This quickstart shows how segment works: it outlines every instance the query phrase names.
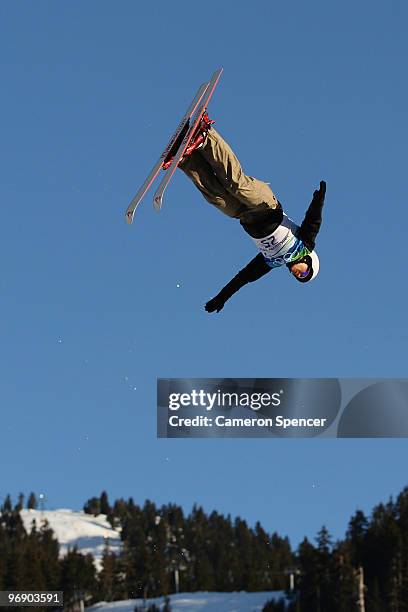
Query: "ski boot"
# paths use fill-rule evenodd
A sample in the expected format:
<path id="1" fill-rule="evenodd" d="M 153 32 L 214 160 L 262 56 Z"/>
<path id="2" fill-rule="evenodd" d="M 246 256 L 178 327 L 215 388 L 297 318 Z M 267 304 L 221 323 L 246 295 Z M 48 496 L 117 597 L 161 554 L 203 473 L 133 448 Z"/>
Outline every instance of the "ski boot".
<path id="1" fill-rule="evenodd" d="M 194 151 L 200 148 L 204 145 L 208 132 L 212 125 L 216 122 L 210 119 L 206 111 L 202 117 L 198 127 L 193 137 L 184 154 L 184 156 L 188 156 Z"/>
<path id="2" fill-rule="evenodd" d="M 196 150 L 201 148 L 204 144 L 209 130 L 215 121 L 210 119 L 206 111 L 203 115 L 197 128 L 179 163 L 183 161 L 185 157 L 191 155 Z M 183 129 L 164 161 L 162 166 L 164 170 L 168 169 L 172 163 L 174 157 L 189 127 L 189 121 Z"/>

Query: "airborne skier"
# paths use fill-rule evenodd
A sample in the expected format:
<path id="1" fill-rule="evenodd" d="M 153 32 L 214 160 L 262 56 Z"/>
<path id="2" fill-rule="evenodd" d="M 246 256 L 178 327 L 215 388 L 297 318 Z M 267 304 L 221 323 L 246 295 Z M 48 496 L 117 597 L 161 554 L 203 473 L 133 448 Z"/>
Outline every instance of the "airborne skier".
<path id="1" fill-rule="evenodd" d="M 247 283 L 255 281 L 275 268 L 285 265 L 298 281 L 304 283 L 309 282 L 317 276 L 319 269 L 319 259 L 315 251 L 315 240 L 322 222 L 322 210 L 324 203 L 326 188 L 326 182 L 321 180 L 319 189 L 315 191 L 311 202 L 301 225 L 297 225 L 285 214 L 280 203 L 267 184 L 255 178 L 245 175 L 237 158 L 230 147 L 212 126 L 213 123 L 205 112 L 197 132 L 178 166 L 191 179 L 207 201 L 228 216 L 238 219 L 243 228 L 254 241 L 260 252 L 213 298 L 204 306 L 207 312 L 220 312 L 229 298 Z M 171 161 L 173 151 L 169 152 L 166 167 Z"/>
<path id="2" fill-rule="evenodd" d="M 260 252 L 214 297 L 204 306 L 207 312 L 220 312 L 229 298 L 243 286 L 260 278 L 273 269 L 285 265 L 299 282 L 305 283 L 315 278 L 319 270 L 319 258 L 314 250 L 316 237 L 322 222 L 322 209 L 324 204 L 326 189 L 326 182 L 321 180 L 319 189 L 315 191 L 302 224 L 298 226 L 288 217 L 267 183 L 246 175 L 232 150 L 212 126 L 214 121 L 210 120 L 206 110 L 223 71 L 221 67 L 212 74 L 211 80 L 200 86 L 177 129 L 166 148 L 127 208 L 125 215 L 127 223 L 132 224 L 136 209 L 163 167 L 167 171 L 154 196 L 154 205 L 157 211 L 161 209 L 165 189 L 178 166 L 190 178 L 208 202 L 228 216 L 238 219 L 243 228 L 251 237 Z"/>

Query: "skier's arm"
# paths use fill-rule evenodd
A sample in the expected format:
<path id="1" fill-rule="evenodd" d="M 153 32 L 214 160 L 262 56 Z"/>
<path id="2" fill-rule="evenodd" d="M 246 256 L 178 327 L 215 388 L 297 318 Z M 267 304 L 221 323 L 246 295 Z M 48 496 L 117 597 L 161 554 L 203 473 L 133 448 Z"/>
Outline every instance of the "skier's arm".
<path id="1" fill-rule="evenodd" d="M 225 302 L 235 293 L 241 288 L 249 282 L 253 282 L 262 277 L 272 269 L 266 262 L 261 253 L 259 253 L 255 258 L 251 260 L 247 266 L 238 272 L 236 276 L 212 299 L 205 305 L 205 310 L 208 312 L 220 311 L 224 306 Z"/>
<path id="2" fill-rule="evenodd" d="M 313 250 L 315 246 L 315 240 L 320 228 L 322 221 L 322 209 L 324 204 L 326 189 L 326 182 L 321 180 L 319 189 L 314 192 L 313 197 L 299 231 L 299 236 L 301 239 L 310 250 Z"/>

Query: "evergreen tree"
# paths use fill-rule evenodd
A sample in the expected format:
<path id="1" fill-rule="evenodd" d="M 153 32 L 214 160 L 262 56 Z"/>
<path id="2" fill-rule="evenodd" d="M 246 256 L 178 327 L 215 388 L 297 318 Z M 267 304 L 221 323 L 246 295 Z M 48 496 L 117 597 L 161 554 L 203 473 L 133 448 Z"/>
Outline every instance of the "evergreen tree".
<path id="1" fill-rule="evenodd" d="M 358 600 L 358 592 L 357 573 L 352 564 L 349 546 L 347 542 L 339 542 L 334 549 L 331 556 L 330 565 L 331 595 L 329 599 L 333 611 L 340 612 L 358 612 L 357 602 Z"/>
<path id="2" fill-rule="evenodd" d="M 247 523 L 239 518 L 235 520 L 234 530 L 238 553 L 241 561 L 240 567 L 239 586 L 239 590 L 251 590 L 254 585 L 254 581 L 252 573 L 252 565 L 254 562 L 251 533 L 247 525 Z"/>
<path id="3" fill-rule="evenodd" d="M 34 492 L 31 492 L 28 498 L 27 505 L 27 509 L 34 509 L 34 510 L 38 508 L 38 504 L 36 496 Z"/>
<path id="4" fill-rule="evenodd" d="M 207 542 L 207 555 L 213 569 L 213 576 L 215 583 L 215 590 L 220 591 L 225 591 L 232 590 L 235 586 L 237 578 L 234 574 L 240 568 L 237 562 L 239 553 L 235 537 L 235 530 L 231 523 L 230 517 L 226 518 L 215 511 L 211 513 L 207 526 L 208 531 Z M 230 546 L 233 541 L 235 546 Z"/>
<path id="5" fill-rule="evenodd" d="M 2 511 L 4 512 L 0 516 L 0 523 L 2 523 L 6 531 L 7 535 L 10 540 L 20 541 L 26 534 L 22 519 L 19 512 L 14 511 L 6 512 Z"/>
<path id="6" fill-rule="evenodd" d="M 46 590 L 59 590 L 60 576 L 61 570 L 59 556 L 59 544 L 47 520 L 43 520 L 38 533 L 38 546 L 41 551 L 40 559 L 41 561 L 41 567 L 46 586 Z"/>
<path id="7" fill-rule="evenodd" d="M 105 490 L 101 493 L 100 500 L 99 508 L 101 514 L 109 515 L 111 510 L 108 499 L 108 495 Z"/>
<path id="8" fill-rule="evenodd" d="M 114 529 L 121 529 L 125 521 L 126 517 L 128 517 L 132 514 L 132 510 L 128 506 L 127 502 L 123 499 L 119 499 L 114 502 L 113 506 L 110 506 L 110 510 L 107 515 L 107 519 Z"/>
<path id="9" fill-rule="evenodd" d="M 294 554 L 292 553 L 288 537 L 282 538 L 275 532 L 269 538 L 269 566 L 271 578 L 271 582 L 268 588 L 275 590 L 285 590 L 287 586 L 288 575 L 291 571 L 295 570 L 298 564 Z"/>
<path id="10" fill-rule="evenodd" d="M 60 590 L 64 591 L 64 597 L 67 601 L 79 595 L 85 600 L 91 600 L 93 596 L 97 591 L 97 585 L 95 568 L 92 555 L 83 555 L 74 548 L 67 553 L 61 560 L 61 575 Z"/>
<path id="11" fill-rule="evenodd" d="M 300 567 L 300 574 L 298 582 L 299 598 L 299 603 L 301 612 L 323 612 L 320 603 L 319 565 L 318 558 L 318 553 L 313 545 L 305 537 L 298 549 L 298 556 Z"/>
<path id="12" fill-rule="evenodd" d="M 17 512 L 21 512 L 22 509 L 23 511 L 24 505 L 24 494 L 22 493 L 20 493 L 18 497 L 18 501 L 15 507 L 15 509 Z"/>
<path id="13" fill-rule="evenodd" d="M 100 503 L 100 498 L 95 497 L 91 497 L 84 505 L 83 510 L 85 513 L 97 516 L 102 513 L 101 512 Z"/>
<path id="14" fill-rule="evenodd" d="M 21 586 L 28 590 L 46 590 L 46 582 L 41 561 L 41 548 L 39 544 L 39 536 L 34 524 L 31 532 L 25 540 L 22 549 L 23 578 Z"/>
<path id="15" fill-rule="evenodd" d="M 141 512 L 136 512 L 133 516 L 125 521 L 123 537 L 124 539 L 124 549 L 125 587 L 129 598 L 135 598 L 140 597 L 147 598 L 148 594 L 154 594 L 154 588 L 152 577 L 153 572 L 152 559 L 150 552 L 151 541 L 147 530 L 147 526 L 145 518 Z"/>
<path id="16" fill-rule="evenodd" d="M 25 577 L 24 556 L 23 548 L 20 542 L 10 542 L 7 552 L 6 561 L 6 566 L 3 581 L 6 590 L 19 590 L 25 588 L 24 581 Z"/>
<path id="17" fill-rule="evenodd" d="M 124 575 L 121 563 L 121 559 L 110 550 L 108 539 L 105 544 L 102 560 L 102 567 L 98 577 L 98 595 L 100 600 L 107 601 L 113 601 L 126 598 L 126 594 L 123 582 L 124 582 Z"/>
<path id="18" fill-rule="evenodd" d="M 8 494 L 5 499 L 2 508 L 2 512 L 6 513 L 10 513 L 12 510 L 12 503 L 10 495 Z"/>
<path id="19" fill-rule="evenodd" d="M 397 520 L 398 514 L 391 499 L 386 505 L 380 504 L 375 507 L 372 513 L 370 523 L 367 530 L 365 552 L 365 563 L 364 568 L 368 590 L 369 594 L 372 590 L 373 584 L 376 584 L 376 595 L 385 610 L 389 609 L 390 601 L 395 595 L 395 586 L 393 572 L 393 565 L 395 568 L 396 556 L 397 552 L 401 547 L 401 535 Z"/>
<path id="20" fill-rule="evenodd" d="M 362 511 L 358 510 L 350 519 L 346 535 L 346 538 L 349 543 L 353 564 L 357 567 L 365 563 L 364 551 L 366 547 L 366 539 L 369 522 L 365 515 Z"/>
<path id="21" fill-rule="evenodd" d="M 318 583 L 318 608 L 321 610 L 328 610 L 333 609 L 333 597 L 331 575 L 331 558 L 332 544 L 329 532 L 324 525 L 319 532 L 317 538 L 317 561 Z"/>
<path id="22" fill-rule="evenodd" d="M 26 534 L 19 512 L 13 511 L 4 512 L 0 515 L 1 535 L 1 555 L 3 562 L 2 579 L 5 590 L 18 590 L 24 586 L 24 546 Z"/>
<path id="23" fill-rule="evenodd" d="M 105 491 L 85 504 L 84 509 L 92 514 L 105 513 L 113 526 L 122 528 L 123 554 L 114 555 L 106 542 L 102 563 L 102 570 L 97 578 L 91 557 L 71 550 L 64 559 L 58 559 L 59 545 L 46 521 L 39 528 L 34 522 L 30 532 L 26 533 L 20 515 L 25 500 L 21 493 L 13 510 L 9 494 L 4 500 L 0 517 L 0 589 L 17 590 L 23 588 L 66 591 L 68 599 L 74 593 L 83 593 L 89 602 L 96 598 L 113 601 L 133 597 L 161 596 L 175 590 L 177 585 L 182 591 L 209 590 L 266 590 L 287 588 L 289 571 L 299 571 L 296 581 L 297 594 L 284 609 L 299 612 L 357 612 L 357 570 L 362 565 L 366 587 L 366 612 L 408 612 L 408 487 L 395 500 L 375 507 L 369 519 L 359 510 L 350 519 L 345 540 L 333 544 L 326 528 L 320 530 L 314 547 L 306 538 L 300 545 L 296 555 L 292 553 L 288 539 L 266 533 L 259 522 L 252 529 L 239 516 L 234 520 L 215 511 L 208 515 L 196 505 L 187 517 L 179 506 L 171 504 L 158 508 L 148 499 L 141 508 L 132 500 L 116 500 L 111 507 Z M 32 492 L 27 503 L 28 507 L 37 507 L 36 497 Z M 273 602 L 271 610 L 282 604 Z"/>
<path id="24" fill-rule="evenodd" d="M 210 553 L 209 545 L 210 539 L 210 532 L 209 521 L 207 516 L 201 507 L 194 505 L 186 526 L 186 547 L 189 552 L 190 562 L 187 568 L 186 583 L 188 590 L 211 591 L 215 590 L 215 579 L 213 566 L 209 557 Z"/>
<path id="25" fill-rule="evenodd" d="M 116 556 L 110 552 L 108 542 L 105 547 L 102 559 L 102 568 L 98 578 L 99 586 L 98 591 L 102 600 L 110 602 L 114 600 L 114 591 L 116 568 Z"/>

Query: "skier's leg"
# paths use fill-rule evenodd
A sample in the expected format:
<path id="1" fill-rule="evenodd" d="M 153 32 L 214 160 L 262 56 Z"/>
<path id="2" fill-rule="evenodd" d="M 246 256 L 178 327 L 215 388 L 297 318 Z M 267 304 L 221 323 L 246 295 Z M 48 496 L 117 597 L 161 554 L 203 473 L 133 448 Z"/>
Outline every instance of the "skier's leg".
<path id="1" fill-rule="evenodd" d="M 214 128 L 210 128 L 204 146 L 198 151 L 211 166 L 220 182 L 225 188 L 230 193 L 242 202 L 246 207 L 248 212 L 255 212 L 260 209 L 265 210 L 269 208 L 276 208 L 278 204 L 277 199 L 268 185 L 269 184 L 244 174 L 240 163 L 231 148 Z"/>
<path id="2" fill-rule="evenodd" d="M 230 217 L 239 218 L 246 212 L 246 208 L 245 204 L 228 192 L 220 182 L 214 171 L 210 165 L 200 154 L 200 149 L 187 157 L 179 164 L 179 168 L 190 178 L 208 202 Z"/>

